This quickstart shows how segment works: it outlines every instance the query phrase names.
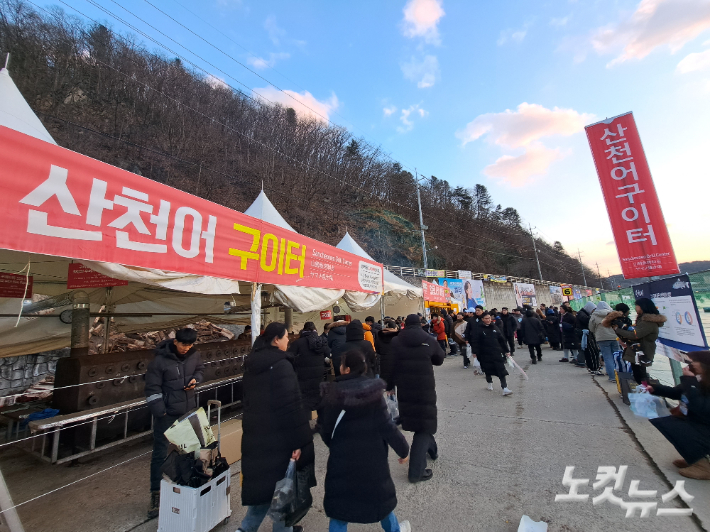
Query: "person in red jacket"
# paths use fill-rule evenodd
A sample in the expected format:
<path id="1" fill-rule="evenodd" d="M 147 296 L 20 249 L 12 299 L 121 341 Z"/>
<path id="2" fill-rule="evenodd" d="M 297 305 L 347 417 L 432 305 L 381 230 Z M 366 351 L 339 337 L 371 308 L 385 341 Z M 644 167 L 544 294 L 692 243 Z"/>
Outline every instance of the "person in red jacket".
<path id="1" fill-rule="evenodd" d="M 436 336 L 437 341 L 441 347 L 444 352 L 446 352 L 447 339 L 445 329 L 445 325 L 443 319 L 437 314 L 432 314 L 432 331 Z"/>

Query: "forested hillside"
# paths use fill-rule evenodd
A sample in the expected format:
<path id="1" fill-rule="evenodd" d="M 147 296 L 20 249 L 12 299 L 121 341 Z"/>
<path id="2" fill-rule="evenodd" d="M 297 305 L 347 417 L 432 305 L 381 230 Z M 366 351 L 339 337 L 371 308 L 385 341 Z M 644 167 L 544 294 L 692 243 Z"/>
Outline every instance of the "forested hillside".
<path id="1" fill-rule="evenodd" d="M 15 83 L 59 145 L 240 211 L 253 201 L 262 187 L 287 221 L 300 233 L 335 245 L 347 229 L 375 259 L 393 265 L 422 266 L 415 177 L 376 146 L 342 128 L 323 121 L 299 116 L 293 109 L 266 104 L 209 77 L 177 58 L 161 55 L 133 36 L 119 35 L 104 25 L 70 16 L 58 8 L 43 12 L 24 2 L 0 0 L 0 54 L 11 53 L 9 69 Z M 538 278 L 531 234 L 523 229 L 517 210 L 496 204 L 484 186 L 471 181 L 471 188 L 453 187 L 446 181 L 429 175 L 420 185 L 429 254 L 429 267 Z M 583 284 L 578 260 L 567 255 L 560 244 L 536 240 L 544 279 Z M 586 269 L 589 284 L 597 275 Z"/>

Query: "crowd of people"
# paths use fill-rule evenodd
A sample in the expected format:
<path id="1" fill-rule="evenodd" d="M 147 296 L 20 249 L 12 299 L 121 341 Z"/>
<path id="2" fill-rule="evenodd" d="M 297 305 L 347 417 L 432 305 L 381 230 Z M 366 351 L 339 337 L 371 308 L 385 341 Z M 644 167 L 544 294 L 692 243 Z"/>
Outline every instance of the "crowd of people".
<path id="1" fill-rule="evenodd" d="M 630 363 L 635 380 L 656 395 L 682 399 L 690 424 L 665 420 L 655 425 L 677 447 L 683 458 L 675 464 L 689 477 L 710 479 L 710 432 L 710 352 L 700 356 L 679 387 L 649 386 L 646 368 L 653 363 L 656 339 L 665 319 L 648 298 L 635 301 L 636 321 L 630 321 L 630 308 L 623 303 L 611 308 L 606 302 L 588 303 L 576 313 L 570 305 L 508 308 L 486 310 L 480 305 L 470 312 L 434 311 L 429 319 L 419 314 L 376 321 L 373 317 L 328 323 L 320 335 L 313 322 L 305 323 L 297 338 L 290 340 L 285 324 L 272 322 L 260 333 L 246 362 L 243 384 L 242 503 L 248 510 L 237 532 L 256 532 L 267 515 L 277 482 L 282 478 L 291 460 L 295 461 L 300 480 L 316 485 L 314 436 L 317 432 L 330 451 L 326 468 L 324 506 L 331 532 L 347 531 L 348 523 L 379 523 L 386 532 L 410 532 L 410 523 L 396 518 L 397 497 L 388 462 L 388 446 L 398 455 L 400 464 L 408 464 L 408 480 L 414 484 L 434 477 L 427 461 L 437 460 L 437 400 L 434 367 L 442 364 L 447 356 L 462 357 L 464 370 L 474 367 L 484 374 L 488 390 L 493 391 L 493 376 L 498 379 L 503 397 L 512 395 L 506 377 L 517 347 L 527 346 L 531 364 L 542 363 L 542 343 L 563 354 L 558 362 L 586 368 L 592 375 L 606 375 L 614 381 L 615 355 Z M 160 435 L 179 416 L 196 407 L 193 388 L 201 380 L 202 366 L 194 346 L 194 330 L 182 329 L 173 340 L 162 343 L 146 374 L 146 391 L 157 429 L 151 468 L 151 512 L 156 516 L 159 505 L 159 467 L 165 453 Z M 273 531 L 301 531 L 302 527 L 274 521 Z M 399 417 L 395 419 L 388 407 L 388 397 L 397 396 Z M 411 448 L 398 427 L 413 434 Z M 315 428 L 310 424 L 312 412 L 318 413 Z"/>

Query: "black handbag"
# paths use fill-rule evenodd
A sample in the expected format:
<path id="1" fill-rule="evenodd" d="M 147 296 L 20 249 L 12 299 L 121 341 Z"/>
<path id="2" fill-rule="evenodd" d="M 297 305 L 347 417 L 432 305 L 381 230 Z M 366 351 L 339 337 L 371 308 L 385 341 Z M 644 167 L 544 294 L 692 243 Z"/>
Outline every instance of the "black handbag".
<path id="1" fill-rule="evenodd" d="M 299 522 L 307 514 L 313 503 L 313 499 L 310 488 L 316 485 L 315 471 L 314 464 L 311 464 L 296 472 L 296 499 L 293 503 L 290 511 L 285 518 L 285 527 L 291 527 Z"/>

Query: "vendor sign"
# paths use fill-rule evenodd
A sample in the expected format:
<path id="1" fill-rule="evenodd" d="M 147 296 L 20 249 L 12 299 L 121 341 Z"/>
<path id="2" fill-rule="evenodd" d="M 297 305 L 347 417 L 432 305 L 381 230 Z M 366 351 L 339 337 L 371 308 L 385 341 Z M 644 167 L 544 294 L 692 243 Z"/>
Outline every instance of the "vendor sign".
<path id="1" fill-rule="evenodd" d="M 263 283 L 349 290 L 381 294 L 383 287 L 383 270 L 380 264 L 145 178 L 4 127 L 0 127 L 0 188 L 4 202 L 0 217 L 0 248 L 49 255 L 106 262 L 192 274 Z"/>
<path id="2" fill-rule="evenodd" d="M 427 301 L 443 303 L 447 303 L 446 291 L 444 286 L 435 283 L 431 283 L 422 279 L 423 299 Z"/>
<path id="3" fill-rule="evenodd" d="M 9 298 L 31 298 L 33 294 L 33 276 L 0 272 L 0 297 Z"/>
<path id="4" fill-rule="evenodd" d="M 112 287 L 128 285 L 128 281 L 115 279 L 97 272 L 79 263 L 73 263 L 68 265 L 67 288 L 70 290 L 82 288 Z"/>

